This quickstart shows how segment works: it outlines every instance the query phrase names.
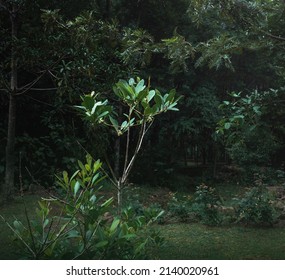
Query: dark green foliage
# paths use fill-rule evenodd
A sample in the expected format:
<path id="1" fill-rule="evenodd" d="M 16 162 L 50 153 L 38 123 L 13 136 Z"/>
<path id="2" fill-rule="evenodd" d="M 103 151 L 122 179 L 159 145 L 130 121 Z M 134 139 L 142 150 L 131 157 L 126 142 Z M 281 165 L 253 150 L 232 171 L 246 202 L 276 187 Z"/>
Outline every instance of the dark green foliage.
<path id="1" fill-rule="evenodd" d="M 279 137 L 280 133 L 275 133 L 276 129 L 274 129 L 275 125 L 271 121 L 269 116 L 272 114 L 272 104 L 274 108 L 274 104 L 268 102 L 273 98 L 278 98 L 279 94 L 277 90 L 271 90 L 269 91 L 260 92 L 256 90 L 247 95 L 243 95 L 240 93 L 231 93 L 232 101 L 224 101 L 220 108 L 224 110 L 225 115 L 219 122 L 217 133 L 221 133 L 225 135 L 226 144 L 231 157 L 237 164 L 252 166 L 268 165 L 278 149 L 280 148 Z"/>
<path id="2" fill-rule="evenodd" d="M 219 210 L 222 204 L 221 200 L 217 193 L 215 189 L 206 185 L 201 185 L 199 186 L 198 186 L 194 195 L 194 200 L 192 206 L 192 210 L 198 217 L 201 221 L 203 223 L 209 225 L 217 225 L 221 223 L 221 216 Z"/>
<path id="3" fill-rule="evenodd" d="M 191 197 L 184 195 L 186 196 L 182 196 L 182 197 L 176 194 L 173 194 L 167 206 L 168 206 L 168 212 L 169 210 L 171 216 L 177 217 L 179 221 L 184 222 L 189 222 L 191 219 L 192 204 Z"/>
<path id="4" fill-rule="evenodd" d="M 79 104 L 81 96 L 94 90 L 100 101 L 108 100 L 119 116 L 127 113 L 126 108 L 114 105 L 120 95 L 126 101 L 131 101 L 132 96 L 121 94 L 114 96 L 110 89 L 120 79 L 139 76 L 150 77 L 153 86 L 163 93 L 169 88 L 175 88 L 179 97 L 183 95 L 179 113 L 171 113 L 160 118 L 152 127 L 145 139 L 141 161 L 134 165 L 135 171 L 130 180 L 166 186 L 174 190 L 182 186 L 187 189 L 194 185 L 189 178 L 177 172 L 176 166 L 211 165 L 208 177 L 216 177 L 217 165 L 232 162 L 242 166 L 246 173 L 254 173 L 253 166 L 271 166 L 281 169 L 284 161 L 284 62 L 284 1 L 203 0 L 125 1 L 101 1 L 33 1 L 20 1 L 19 26 L 17 44 L 18 75 L 19 79 L 17 98 L 17 142 L 15 158 L 22 152 L 22 173 L 24 184 L 32 180 L 26 169 L 30 170 L 32 176 L 42 185 L 50 186 L 54 183 L 50 174 L 65 169 L 72 170 L 76 158 L 82 158 L 86 150 L 98 158 L 109 157 L 113 169 L 122 170 L 125 139 L 116 142 L 115 136 L 127 131 L 131 120 L 114 116 L 106 121 L 116 129 L 111 132 L 104 128 L 91 126 L 81 121 L 73 108 L 74 104 Z M 3 148 L 7 140 L 7 117 L 11 47 L 15 39 L 11 40 L 9 13 L 1 7 L 0 73 L 0 104 L 4 108 L 1 112 L 0 139 Z M 152 104 L 143 111 L 151 119 L 160 105 L 152 99 Z M 219 120 L 219 126 L 225 133 L 218 138 L 214 133 Z M 4 171 L 4 148 L 0 156 L 0 173 Z M 229 92 L 241 92 L 240 98 L 228 97 Z M 224 100 L 229 102 L 226 110 L 217 107 Z M 134 144 L 137 134 L 135 130 L 130 135 L 130 143 Z M 16 186 L 19 178 L 19 162 L 16 162 Z M 102 112 L 97 111 L 95 117 L 100 121 Z M 10 1 L 1 1 L 5 5 L 11 8 Z"/>
<path id="5" fill-rule="evenodd" d="M 101 181 L 105 179 L 101 173 L 101 165 L 100 161 L 95 161 L 88 155 L 85 164 L 78 160 L 78 165 L 79 169 L 71 176 L 65 171 L 58 179 L 58 185 L 61 195 L 58 197 L 53 196 L 39 202 L 39 208 L 36 210 L 37 218 L 32 220 L 26 212 L 27 223 L 17 220 L 12 223 L 5 222 L 14 233 L 16 239 L 20 245 L 22 258 L 35 259 L 134 259 L 148 258 L 151 251 L 149 251 L 150 246 L 160 245 L 162 241 L 158 233 L 152 230 L 148 231 L 148 226 L 161 216 L 164 213 L 153 209 L 145 210 L 144 215 L 136 215 L 131 208 L 124 210 L 120 218 L 112 216 L 110 207 L 114 198 L 106 199 L 99 194 Z M 52 207 L 56 208 L 54 213 Z"/>
<path id="6" fill-rule="evenodd" d="M 244 196 L 240 199 L 236 199 L 237 221 L 243 223 L 251 225 L 268 226 L 272 226 L 277 221 L 278 217 L 278 212 L 274 205 L 274 198 L 272 194 L 263 186 L 254 187 L 247 191 Z"/>

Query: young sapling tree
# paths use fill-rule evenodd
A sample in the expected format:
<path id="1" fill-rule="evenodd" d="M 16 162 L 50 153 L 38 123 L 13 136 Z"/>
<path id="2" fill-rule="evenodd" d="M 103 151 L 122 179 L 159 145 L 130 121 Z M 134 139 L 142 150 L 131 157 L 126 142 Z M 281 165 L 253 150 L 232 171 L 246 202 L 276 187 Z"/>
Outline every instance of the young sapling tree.
<path id="1" fill-rule="evenodd" d="M 178 111 L 176 106 L 180 97 L 177 98 L 175 88 L 168 93 L 162 94 L 159 90 L 150 88 L 150 81 L 146 84 L 144 80 L 137 78 L 135 81 L 132 77 L 129 81 L 121 80 L 114 85 L 113 90 L 118 99 L 119 103 L 126 108 L 125 113 L 119 116 L 116 112 L 114 106 L 110 105 L 107 99 L 103 101 L 98 101 L 99 95 L 93 92 L 82 97 L 82 102 L 81 106 L 76 106 L 83 114 L 85 119 L 94 124 L 101 124 L 109 127 L 115 130 L 117 137 L 126 136 L 124 157 L 122 170 L 118 177 L 109 165 L 113 179 L 111 180 L 117 190 L 118 215 L 122 209 L 122 193 L 129 175 L 134 165 L 134 163 L 142 146 L 143 141 L 147 132 L 153 123 L 156 116 L 169 111 Z M 131 130 L 137 128 L 139 131 L 133 150 L 130 146 Z"/>

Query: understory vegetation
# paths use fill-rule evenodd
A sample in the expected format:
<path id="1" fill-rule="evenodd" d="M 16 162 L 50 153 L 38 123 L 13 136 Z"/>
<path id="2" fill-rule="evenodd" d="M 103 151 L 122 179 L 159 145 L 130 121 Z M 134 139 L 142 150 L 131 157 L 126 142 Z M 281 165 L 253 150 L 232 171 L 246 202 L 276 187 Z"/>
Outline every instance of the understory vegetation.
<path id="1" fill-rule="evenodd" d="M 285 51 L 285 1 L 225 0 L 90 0 L 86 1 L 0 0 L 0 143 L 3 148 L 0 152 L 0 258 L 43 259 L 136 259 L 199 258 L 277 259 L 284 258 L 283 248 L 285 211 Z"/>
<path id="2" fill-rule="evenodd" d="M 154 188 L 149 185 L 128 185 L 125 189 L 125 198 L 121 217 L 117 217 L 117 207 L 110 197 L 116 197 L 116 193 L 109 183 L 100 188 L 98 184 L 94 181 L 97 187 L 95 204 L 90 203 L 93 193 L 86 190 L 81 196 L 74 200 L 75 183 L 67 177 L 60 179 L 59 183 L 70 188 L 70 194 L 66 196 L 67 189 L 62 190 L 60 197 L 64 197 L 65 201 L 56 199 L 58 193 L 48 194 L 44 189 L 39 193 L 25 195 L 6 207 L 1 207 L 1 216 L 6 219 L 0 222 L 1 232 L 1 241 L 6 249 L 1 251 L 1 259 L 11 258 L 16 259 L 74 259 L 177 259 L 284 259 L 284 250 L 283 241 L 285 237 L 284 224 L 285 215 L 282 200 L 282 193 L 284 181 L 274 182 L 274 185 L 244 186 L 230 183 L 211 182 L 212 188 L 203 183 L 190 191 L 160 187 Z M 50 199 L 40 199 L 41 195 Z M 10 230 L 5 223 L 10 225 Z"/>

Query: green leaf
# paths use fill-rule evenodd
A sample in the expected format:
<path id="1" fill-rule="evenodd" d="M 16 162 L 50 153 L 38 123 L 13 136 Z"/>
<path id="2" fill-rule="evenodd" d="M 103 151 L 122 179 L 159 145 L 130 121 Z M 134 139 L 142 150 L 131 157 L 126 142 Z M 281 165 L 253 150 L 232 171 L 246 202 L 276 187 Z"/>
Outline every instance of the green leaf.
<path id="1" fill-rule="evenodd" d="M 124 80 L 120 80 L 116 85 L 119 91 L 120 92 L 119 97 L 123 98 L 125 100 L 131 99 L 132 101 L 134 98 L 135 94 L 131 86 Z"/>
<path id="2" fill-rule="evenodd" d="M 107 110 L 103 112 L 98 115 L 96 119 L 97 121 L 101 121 L 99 120 L 101 119 L 107 115 L 109 114 L 109 110 Z"/>
<path id="3" fill-rule="evenodd" d="M 102 164 L 100 160 L 98 160 L 94 162 L 93 167 L 93 172 L 95 173 L 101 168 Z"/>
<path id="4" fill-rule="evenodd" d="M 92 185 L 94 185 L 100 175 L 98 172 L 96 175 L 94 175 L 91 182 L 92 182 Z"/>
<path id="5" fill-rule="evenodd" d="M 153 98 L 155 95 L 156 94 L 154 90 L 150 90 L 147 97 L 148 102 L 150 102 Z"/>
<path id="6" fill-rule="evenodd" d="M 87 171 L 91 171 L 91 168 L 89 164 L 85 164 L 85 168 Z"/>
<path id="7" fill-rule="evenodd" d="M 75 197 L 77 193 L 80 188 L 80 184 L 79 181 L 76 181 L 74 188 L 74 195 Z"/>
<path id="8" fill-rule="evenodd" d="M 138 237 L 136 236 L 138 235 L 134 234 L 130 233 L 132 234 L 127 234 L 123 236 L 122 237 L 122 238 L 126 239 L 130 239 Z"/>
<path id="9" fill-rule="evenodd" d="M 95 112 L 97 107 L 103 104 L 100 103 L 102 102 L 96 102 L 93 106 L 91 110 L 91 114 L 92 116 Z"/>
<path id="10" fill-rule="evenodd" d="M 140 101 L 141 101 L 146 98 L 148 94 L 148 90 L 144 90 L 140 92 L 139 93 L 137 97 L 137 100 Z"/>
<path id="11" fill-rule="evenodd" d="M 63 175 L 64 183 L 67 184 L 69 183 L 68 177 L 68 173 L 65 171 L 63 171 Z"/>
<path id="12" fill-rule="evenodd" d="M 49 223 L 49 219 L 45 219 L 43 224 L 43 228 L 45 228 Z"/>
<path id="13" fill-rule="evenodd" d="M 228 130 L 229 128 L 230 130 L 231 124 L 232 123 L 227 122 L 224 124 L 224 128 Z"/>
<path id="14" fill-rule="evenodd" d="M 90 95 L 86 95 L 81 99 L 83 99 L 82 106 L 86 108 L 87 110 L 91 111 L 94 105 L 95 101 Z"/>
<path id="15" fill-rule="evenodd" d="M 76 238 L 80 237 L 80 235 L 78 231 L 76 230 L 70 230 L 72 231 L 68 232 L 67 237 L 70 238 Z"/>
<path id="16" fill-rule="evenodd" d="M 124 121 L 121 125 L 121 130 L 123 130 L 128 126 L 128 122 L 126 121 Z"/>
<path id="17" fill-rule="evenodd" d="M 113 198 L 112 197 L 106 201 L 102 204 L 101 203 L 101 208 L 107 207 L 113 202 Z"/>
<path id="18" fill-rule="evenodd" d="M 253 109 L 256 114 L 260 115 L 261 114 L 260 110 L 260 106 L 253 106 Z"/>
<path id="19" fill-rule="evenodd" d="M 110 228 L 110 232 L 114 232 L 117 228 L 120 222 L 120 219 L 116 218 L 117 219 L 114 219 Z"/>
<path id="20" fill-rule="evenodd" d="M 78 164 L 81 170 L 86 171 L 86 170 L 83 164 L 80 160 L 78 160 Z"/>
<path id="21" fill-rule="evenodd" d="M 179 109 L 174 107 L 177 105 L 177 102 L 175 102 L 173 103 L 167 107 L 167 110 L 179 111 Z"/>
<path id="22" fill-rule="evenodd" d="M 110 121 L 115 129 L 117 131 L 118 131 L 119 125 L 118 126 L 118 121 L 111 116 L 109 116 Z"/>
<path id="23" fill-rule="evenodd" d="M 174 89 L 172 89 L 169 93 L 168 97 L 166 99 L 166 103 L 167 101 L 171 103 L 174 101 L 175 93 L 176 95 L 176 90 Z"/>
<path id="24" fill-rule="evenodd" d="M 152 115 L 153 111 L 151 107 L 149 106 L 147 106 L 144 111 L 144 115 L 147 116 L 148 116 Z"/>
<path id="25" fill-rule="evenodd" d="M 75 172 L 74 173 L 71 177 L 70 180 L 71 181 L 77 176 L 80 171 L 78 170 Z"/>
<path id="26" fill-rule="evenodd" d="M 93 204 L 95 204 L 95 203 L 97 199 L 96 195 L 94 195 L 90 198 L 90 202 Z"/>
<path id="27" fill-rule="evenodd" d="M 23 229 L 23 227 L 22 223 L 17 220 L 16 219 L 13 223 L 15 229 L 19 230 Z"/>
<path id="28" fill-rule="evenodd" d="M 140 81 L 136 86 L 135 89 L 135 93 L 137 94 L 144 90 L 145 89 L 144 80 L 143 79 L 141 80 Z"/>
<path id="29" fill-rule="evenodd" d="M 108 243 L 108 241 L 106 240 L 102 241 L 101 241 L 95 244 L 95 247 L 98 248 L 105 247 Z"/>
<path id="30" fill-rule="evenodd" d="M 129 85 L 131 86 L 135 84 L 135 80 L 132 78 L 130 78 L 129 81 Z"/>
<path id="31" fill-rule="evenodd" d="M 154 97 L 154 100 L 158 107 L 162 107 L 161 106 L 164 101 L 159 91 L 156 90 L 156 93 Z"/>
<path id="32" fill-rule="evenodd" d="M 172 108 L 169 107 L 168 110 L 175 111 L 179 111 L 179 109 L 174 107 Z"/>

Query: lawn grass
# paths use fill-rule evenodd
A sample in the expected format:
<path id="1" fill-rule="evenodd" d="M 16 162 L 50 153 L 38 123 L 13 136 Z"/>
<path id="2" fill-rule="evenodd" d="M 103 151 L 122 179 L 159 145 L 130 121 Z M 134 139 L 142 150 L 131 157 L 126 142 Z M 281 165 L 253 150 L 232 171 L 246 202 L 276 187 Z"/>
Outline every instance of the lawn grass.
<path id="1" fill-rule="evenodd" d="M 228 260 L 235 259 L 285 259 L 285 227 L 280 226 L 271 228 L 258 228 L 238 226 L 218 227 L 211 227 L 196 223 L 191 224 L 183 223 L 172 223 L 174 224 L 155 225 L 161 231 L 161 235 L 165 238 L 165 244 L 156 254 L 157 259 L 200 259 L 213 260 L 224 259 Z M 33 217 L 39 196 L 35 195 L 28 195 L 22 199 L 18 198 L 13 203 L 0 208 L 0 214 L 11 223 L 16 218 L 25 221 L 24 208 L 24 201 L 32 218 Z M 0 259 L 18 259 L 19 255 L 15 249 L 15 243 L 12 238 L 13 234 L 1 219 L 0 222 Z"/>
<path id="2" fill-rule="evenodd" d="M 156 254 L 159 259 L 172 259 L 176 260 L 183 259 L 225 260 L 256 259 L 256 260 L 279 259 L 285 259 L 285 228 L 278 227 L 274 228 L 258 228 L 237 226 L 225 227 L 211 227 L 199 224 L 169 224 L 160 226 L 159 227 L 162 235 L 165 239 L 165 244 L 161 250 Z"/>
<path id="3" fill-rule="evenodd" d="M 39 195 L 28 195 L 24 197 L 16 197 L 14 201 L 4 206 L 0 206 L 0 215 L 4 217 L 7 222 L 11 223 L 15 220 L 18 219 L 24 222 L 26 221 L 25 210 L 25 204 L 28 213 L 30 217 L 34 217 L 35 209 L 37 206 L 37 202 L 39 199 Z M 19 254 L 18 250 L 16 250 L 13 238 L 13 232 L 8 227 L 0 217 L 0 259 L 4 260 L 5 259 L 19 259 Z"/>

